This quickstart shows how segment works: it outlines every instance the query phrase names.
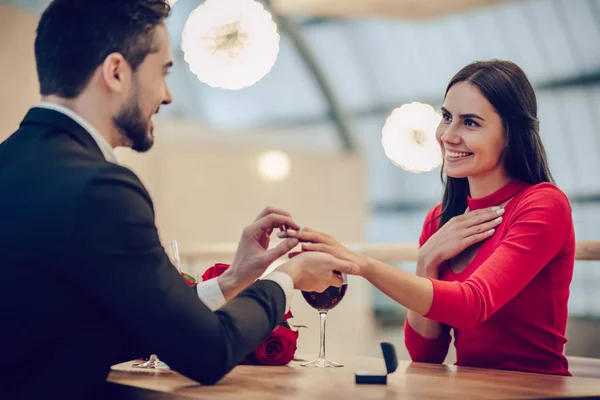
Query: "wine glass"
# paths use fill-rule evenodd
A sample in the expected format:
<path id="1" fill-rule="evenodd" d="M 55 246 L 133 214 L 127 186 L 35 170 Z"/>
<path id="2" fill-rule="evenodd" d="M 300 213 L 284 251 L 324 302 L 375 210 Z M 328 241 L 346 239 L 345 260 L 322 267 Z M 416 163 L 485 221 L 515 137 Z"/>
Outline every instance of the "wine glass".
<path id="1" fill-rule="evenodd" d="M 179 251 L 178 244 L 177 240 L 172 240 L 171 245 L 172 255 L 173 257 L 175 262 L 175 266 L 178 272 L 181 273 L 182 271 L 181 267 L 181 263 Z"/>
<path id="2" fill-rule="evenodd" d="M 320 317 L 320 349 L 318 359 L 301 364 L 304 367 L 315 367 L 320 368 L 339 367 L 343 367 L 343 364 L 331 361 L 326 359 L 325 342 L 325 337 L 326 319 L 328 311 L 334 308 L 343 298 L 347 290 L 347 277 L 345 273 L 342 273 L 343 284 L 339 287 L 331 286 L 323 292 L 308 292 L 302 291 L 302 295 L 310 306 L 318 310 Z"/>

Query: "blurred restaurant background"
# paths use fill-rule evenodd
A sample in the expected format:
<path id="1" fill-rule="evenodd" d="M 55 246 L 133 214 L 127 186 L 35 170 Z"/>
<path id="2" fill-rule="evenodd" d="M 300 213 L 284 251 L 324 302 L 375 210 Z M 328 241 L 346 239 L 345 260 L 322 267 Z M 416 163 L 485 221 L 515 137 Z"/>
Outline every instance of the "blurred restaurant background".
<path id="1" fill-rule="evenodd" d="M 554 177 L 571 200 L 577 240 L 598 240 L 600 231 L 600 0 L 271 0 L 177 0 L 168 23 L 175 65 L 167 80 L 175 100 L 155 117 L 155 148 L 143 155 L 119 148 L 117 157 L 138 174 L 153 196 L 159 232 L 167 250 L 172 239 L 178 241 L 184 270 L 197 277 L 214 262 L 230 263 L 242 230 L 267 204 L 288 209 L 299 223 L 324 231 L 359 250 L 371 245 L 416 244 L 426 212 L 441 200 L 439 154 L 431 135 L 448 80 L 463 66 L 473 61 L 497 58 L 514 61 L 522 67 L 536 87 L 542 136 Z M 14 132 L 25 113 L 39 98 L 33 51 L 36 22 L 49 0 L 0 0 L 0 142 Z M 351 355 L 378 356 L 380 340 L 395 342 L 400 358 L 409 358 L 404 348 L 402 328 L 405 310 L 363 280 L 351 276 L 346 298 L 328 314 L 327 355 L 337 361 Z M 600 264 L 595 261 L 577 262 L 571 288 L 567 354 L 600 358 Z M 296 293 L 293 302 L 293 325 L 300 325 L 299 353 L 310 357 L 318 353 L 319 315 Z M 236 12 L 240 21 L 224 24 L 223 13 Z M 414 272 L 414 262 L 394 262 L 396 267 Z M 445 362 L 454 362 L 452 353 Z"/>

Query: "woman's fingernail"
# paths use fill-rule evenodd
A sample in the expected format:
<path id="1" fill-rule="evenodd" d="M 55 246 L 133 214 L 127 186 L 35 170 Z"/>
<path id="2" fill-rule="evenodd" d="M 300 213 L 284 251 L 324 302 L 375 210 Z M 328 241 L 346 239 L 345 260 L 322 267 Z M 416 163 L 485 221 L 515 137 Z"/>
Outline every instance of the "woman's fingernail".
<path id="1" fill-rule="evenodd" d="M 497 206 L 493 206 L 495 207 L 492 207 L 492 210 L 496 211 L 500 209 L 502 207 Z"/>
<path id="2" fill-rule="evenodd" d="M 296 235 L 297 233 L 298 232 L 292 229 L 289 229 L 285 232 L 289 235 Z"/>
<path id="3" fill-rule="evenodd" d="M 505 211 L 503 208 L 499 208 L 501 209 L 496 210 L 496 213 L 499 215 L 503 215 Z"/>
<path id="4" fill-rule="evenodd" d="M 278 233 L 277 232 L 277 237 L 281 238 L 285 238 L 287 235 L 285 231 L 283 231 Z"/>
<path id="5" fill-rule="evenodd" d="M 494 222 L 498 223 L 502 222 L 503 218 L 501 216 L 499 217 L 494 220 Z"/>
<path id="6" fill-rule="evenodd" d="M 490 235 L 494 233 L 495 231 L 495 229 L 491 229 L 488 231 L 488 235 L 489 233 Z"/>

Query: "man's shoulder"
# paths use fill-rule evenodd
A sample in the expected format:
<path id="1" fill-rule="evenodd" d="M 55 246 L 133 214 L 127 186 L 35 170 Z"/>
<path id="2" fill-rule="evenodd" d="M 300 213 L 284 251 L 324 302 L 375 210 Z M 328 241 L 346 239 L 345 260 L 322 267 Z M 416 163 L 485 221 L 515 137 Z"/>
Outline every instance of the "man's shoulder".
<path id="1" fill-rule="evenodd" d="M 84 181 L 82 183 L 86 186 L 91 186 L 98 185 L 110 187 L 124 187 L 138 191 L 142 191 L 144 195 L 147 195 L 147 191 L 139 178 L 132 170 L 125 166 L 109 162 L 104 162 L 86 168 Z"/>
<path id="2" fill-rule="evenodd" d="M 112 185 L 125 185 L 132 188 L 146 192 L 144 186 L 139 178 L 132 170 L 125 166 L 94 157 L 91 157 L 83 151 L 65 151 L 51 159 L 47 160 L 49 178 L 57 184 L 61 184 L 68 190 L 69 188 L 76 192 L 82 192 L 97 185 L 108 187 Z M 41 172 L 42 176 L 46 172 Z"/>
<path id="3" fill-rule="evenodd" d="M 5 172 L 3 180 L 0 173 L 0 186 L 8 191 L 16 185 L 15 180 L 9 177 L 18 177 L 19 186 L 24 186 L 38 193 L 48 193 L 47 200 L 64 201 L 70 198 L 74 200 L 98 185 L 107 188 L 111 185 L 116 186 L 123 185 L 132 188 L 147 197 L 147 192 L 142 183 L 135 173 L 127 167 L 107 161 L 99 152 L 92 151 L 79 143 L 66 132 L 55 128 L 28 126 L 22 127 L 5 142 L 0 145 L 0 172 Z"/>

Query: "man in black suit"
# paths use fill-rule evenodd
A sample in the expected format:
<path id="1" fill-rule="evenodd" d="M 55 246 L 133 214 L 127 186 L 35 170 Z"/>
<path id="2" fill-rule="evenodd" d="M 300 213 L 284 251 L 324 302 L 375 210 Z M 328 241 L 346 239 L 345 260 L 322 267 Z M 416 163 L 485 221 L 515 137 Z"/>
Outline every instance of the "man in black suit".
<path id="1" fill-rule="evenodd" d="M 357 266 L 322 253 L 304 253 L 294 258 L 263 279 L 257 280 L 270 264 L 298 244 L 297 239 L 288 239 L 269 250 L 269 237 L 274 228 L 300 228 L 286 211 L 268 208 L 244 229 L 232 266 L 223 276 L 189 289 L 169 260 L 157 235 L 151 198 L 135 174 L 119 165 L 112 151 L 116 146 L 128 146 L 138 151 L 147 151 L 153 143 L 153 124 L 150 118 L 172 99 L 164 79 L 171 65 L 169 37 L 164 22 L 170 9 L 164 0 L 54 0 L 44 12 L 38 26 L 35 51 L 42 101 L 28 112 L 19 129 L 0 146 L 0 305 L 3 334 L 0 344 L 0 396 L 7 398 L 83 398 L 101 389 L 111 365 L 155 353 L 176 371 L 205 384 L 215 384 L 281 322 L 294 289 L 319 290 L 343 283 L 334 270 L 352 273 Z"/>

